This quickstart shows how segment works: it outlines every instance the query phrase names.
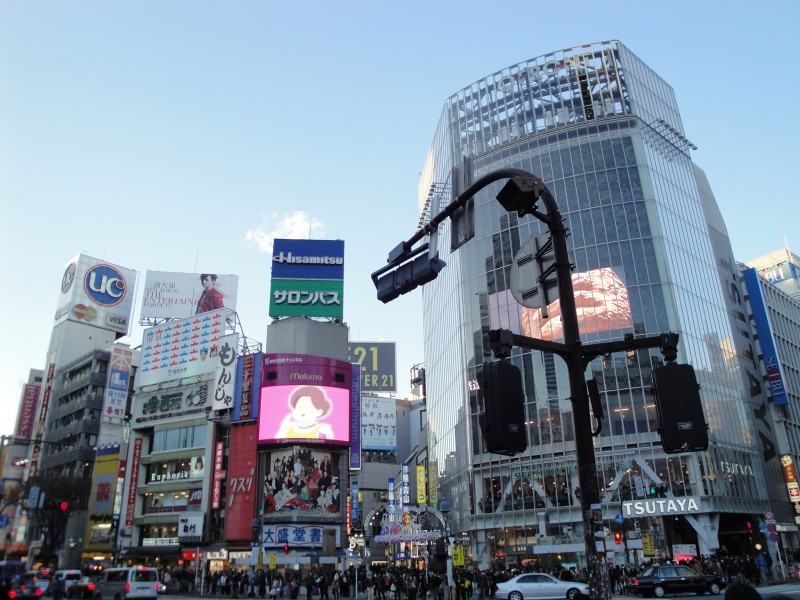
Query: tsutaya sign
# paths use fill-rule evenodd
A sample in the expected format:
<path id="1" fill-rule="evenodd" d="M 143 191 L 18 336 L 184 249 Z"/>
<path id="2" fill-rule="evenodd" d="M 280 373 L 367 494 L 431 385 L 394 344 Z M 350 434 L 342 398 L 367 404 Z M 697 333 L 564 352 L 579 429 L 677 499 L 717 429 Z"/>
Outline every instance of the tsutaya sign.
<path id="1" fill-rule="evenodd" d="M 700 498 L 695 496 L 687 497 L 666 498 L 626 501 L 622 503 L 622 512 L 624 517 L 639 517 L 654 516 L 670 514 L 676 514 L 697 513 L 701 512 L 700 505 Z"/>

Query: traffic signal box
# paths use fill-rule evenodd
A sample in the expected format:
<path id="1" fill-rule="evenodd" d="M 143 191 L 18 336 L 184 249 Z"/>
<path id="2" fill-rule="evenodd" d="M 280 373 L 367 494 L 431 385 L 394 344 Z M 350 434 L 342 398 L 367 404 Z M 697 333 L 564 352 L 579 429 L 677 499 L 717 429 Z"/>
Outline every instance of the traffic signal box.
<path id="1" fill-rule="evenodd" d="M 670 363 L 653 370 L 653 377 L 655 389 L 656 407 L 660 428 L 662 447 L 666 453 L 675 453 L 708 450 L 708 427 L 704 418 L 699 390 L 693 366 L 685 364 Z"/>
<path id="2" fill-rule="evenodd" d="M 489 452 L 511 456 L 524 452 L 527 447 L 527 439 L 525 423 L 524 395 L 520 370 L 507 360 L 484 363 L 478 377 L 482 394 L 483 408 L 481 423 L 487 448 Z"/>

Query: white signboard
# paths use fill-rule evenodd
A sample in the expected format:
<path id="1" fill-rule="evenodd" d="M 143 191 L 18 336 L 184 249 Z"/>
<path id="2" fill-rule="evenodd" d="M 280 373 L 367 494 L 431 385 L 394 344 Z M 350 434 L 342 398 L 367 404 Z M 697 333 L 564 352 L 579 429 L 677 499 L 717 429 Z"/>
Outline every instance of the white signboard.
<path id="1" fill-rule="evenodd" d="M 238 334 L 234 333 L 221 338 L 217 346 L 216 357 L 217 364 L 212 403 L 212 409 L 219 410 L 233 407 L 233 399 L 236 381 L 236 365 L 238 341 Z"/>
<path id="2" fill-rule="evenodd" d="M 66 266 L 62 278 L 59 299 L 55 315 L 55 325 L 67 320 L 93 325 L 105 329 L 128 334 L 137 272 L 81 254 L 72 259 Z"/>
<path id="3" fill-rule="evenodd" d="M 225 335 L 226 309 L 201 314 L 187 319 L 165 323 L 145 330 L 143 335 L 141 365 L 137 373 L 137 386 L 150 385 L 192 376 L 203 375 L 216 372 L 219 362 L 218 355 L 220 340 Z"/>
<path id="4" fill-rule="evenodd" d="M 676 514 L 699 513 L 701 504 L 700 498 L 696 496 L 689 497 L 664 498 L 630 501 L 626 501 L 622 503 L 622 513 L 626 518 L 664 515 L 669 514 Z"/>
<path id="5" fill-rule="evenodd" d="M 228 309 L 236 311 L 238 284 L 238 276 L 207 273 L 185 273 L 148 271 L 146 275 L 142 305 L 141 318 L 160 318 L 180 319 L 211 310 Z"/>
<path id="6" fill-rule="evenodd" d="M 182 540 L 188 538 L 200 538 L 203 534 L 204 514 L 186 514 L 179 516 L 178 537 Z"/>
<path id="7" fill-rule="evenodd" d="M 396 437 L 397 429 L 395 400 L 391 398 L 366 397 L 362 395 L 361 402 L 361 412 L 362 450 L 395 450 L 397 446 Z"/>
<path id="8" fill-rule="evenodd" d="M 262 547 L 281 547 L 285 544 L 289 545 L 290 550 L 299 548 L 320 547 L 322 546 L 323 533 L 326 528 L 321 525 L 305 524 L 290 525 L 284 524 L 264 524 L 262 530 Z M 336 547 L 341 547 L 340 534 L 340 528 L 336 526 Z"/>

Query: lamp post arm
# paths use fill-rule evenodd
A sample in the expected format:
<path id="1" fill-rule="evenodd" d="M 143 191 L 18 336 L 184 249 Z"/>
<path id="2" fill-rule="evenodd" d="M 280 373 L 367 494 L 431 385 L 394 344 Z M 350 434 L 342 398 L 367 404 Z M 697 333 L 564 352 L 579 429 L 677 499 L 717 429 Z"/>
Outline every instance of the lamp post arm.
<path id="1" fill-rule="evenodd" d="M 407 260 L 412 256 L 420 252 L 412 250 L 413 245 L 437 229 L 439 225 L 451 216 L 479 191 L 491 184 L 502 179 L 517 177 L 535 177 L 530 173 L 520 169 L 507 168 L 494 171 L 483 176 L 476 181 L 438 213 L 424 226 L 407 240 L 397 245 L 391 252 L 387 261 L 388 265 L 384 269 L 377 271 L 373 275 L 381 274 L 390 268 Z M 549 210 L 550 205 L 555 206 L 555 202 L 548 190 L 542 197 Z M 535 215 L 543 221 L 549 217 L 542 215 Z"/>

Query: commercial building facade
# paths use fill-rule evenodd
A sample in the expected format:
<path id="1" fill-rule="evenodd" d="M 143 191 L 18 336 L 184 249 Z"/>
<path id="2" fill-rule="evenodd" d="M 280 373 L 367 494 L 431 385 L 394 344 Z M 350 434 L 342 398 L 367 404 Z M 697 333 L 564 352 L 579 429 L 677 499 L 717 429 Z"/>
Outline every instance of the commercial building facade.
<path id="1" fill-rule="evenodd" d="M 651 387 L 653 369 L 664 363 L 658 349 L 603 356 L 589 363 L 585 376 L 597 380 L 605 418 L 594 441 L 608 556 L 617 563 L 633 563 L 679 552 L 775 553 L 778 544 L 759 532 L 764 512 L 773 511 L 785 546 L 796 546 L 796 528 L 785 496 L 773 425 L 765 416 L 770 399 L 753 348 L 742 287 L 722 218 L 705 177 L 692 161 L 673 89 L 620 42 L 610 41 L 557 51 L 498 71 L 458 91 L 446 101 L 423 171 L 419 199 L 422 224 L 474 180 L 500 168 L 515 167 L 540 176 L 553 193 L 567 225 L 582 341 L 593 342 L 654 335 L 667 331 L 680 333 L 679 360 L 695 366 L 711 438 L 708 452 L 666 455 L 661 447 Z M 504 211 L 495 199 L 503 181 L 479 193 L 468 210 L 441 225 L 434 243 L 448 266 L 423 291 L 431 502 L 448 501 L 451 528 L 475 565 L 568 562 L 585 562 L 573 423 L 566 365 L 554 354 L 515 348 L 510 359 L 522 370 L 525 391 L 528 451 L 511 459 L 486 452 L 480 430 L 481 395 L 475 384 L 480 365 L 493 358 L 487 332 L 498 327 L 539 339 L 561 339 L 557 302 L 550 305 L 550 315 L 518 305 L 510 289 L 513 257 L 530 237 L 548 233 L 543 222 Z M 635 518 L 618 518 L 627 509 L 637 510 Z"/>
<path id="2" fill-rule="evenodd" d="M 762 374 L 766 379 L 772 399 L 771 416 L 776 425 L 776 444 L 783 468 L 786 488 L 784 494 L 792 503 L 795 523 L 800 523 L 800 487 L 796 474 L 797 466 L 800 459 L 800 413 L 797 408 L 800 397 L 800 258 L 787 249 L 781 249 L 745 263 L 741 266 L 753 323 L 758 337 L 758 350 L 763 369 Z"/>

